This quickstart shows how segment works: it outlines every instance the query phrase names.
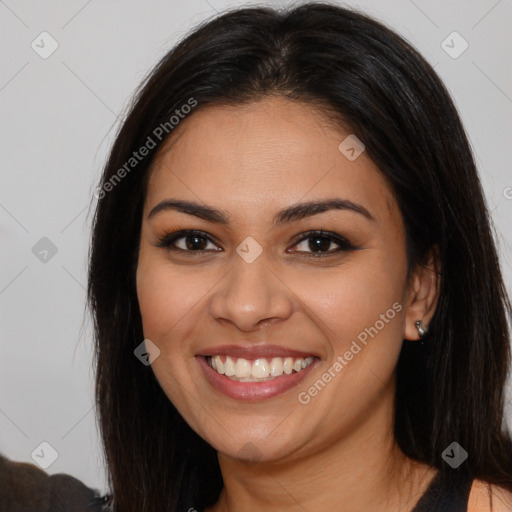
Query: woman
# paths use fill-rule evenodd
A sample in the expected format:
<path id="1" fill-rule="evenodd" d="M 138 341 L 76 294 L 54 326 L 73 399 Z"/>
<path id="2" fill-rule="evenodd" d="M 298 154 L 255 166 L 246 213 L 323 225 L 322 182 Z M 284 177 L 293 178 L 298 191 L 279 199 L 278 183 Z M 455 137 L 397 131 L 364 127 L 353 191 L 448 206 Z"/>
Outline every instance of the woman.
<path id="1" fill-rule="evenodd" d="M 224 14 L 196 29 L 161 60 L 140 89 L 113 146 L 98 191 L 90 258 L 88 300 L 96 323 L 97 401 L 111 491 L 109 511 L 249 511 L 256 510 L 503 511 L 512 509 L 512 440 L 504 425 L 504 387 L 511 357 L 506 319 L 511 309 L 503 284 L 483 193 L 463 127 L 446 89 L 427 62 L 401 37 L 363 14 L 318 2 L 282 12 L 266 8 L 244 8 Z"/>

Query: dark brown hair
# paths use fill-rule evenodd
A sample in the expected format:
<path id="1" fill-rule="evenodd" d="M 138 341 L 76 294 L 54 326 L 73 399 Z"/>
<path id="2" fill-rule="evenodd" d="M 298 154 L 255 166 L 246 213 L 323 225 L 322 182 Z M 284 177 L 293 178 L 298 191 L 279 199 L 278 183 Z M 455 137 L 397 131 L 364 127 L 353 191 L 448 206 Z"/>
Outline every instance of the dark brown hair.
<path id="1" fill-rule="evenodd" d="M 243 104 L 271 95 L 322 105 L 326 112 L 336 114 L 366 146 L 366 152 L 391 184 L 406 225 L 408 270 L 422 263 L 431 246 L 438 245 L 442 270 L 439 300 L 424 348 L 404 340 L 397 368 L 395 439 L 406 456 L 437 468 L 443 473 L 457 471 L 512 490 L 512 441 L 504 421 L 504 390 L 510 362 L 508 319 L 512 313 L 501 275 L 489 214 L 466 134 L 451 97 L 432 68 L 409 43 L 381 23 L 359 12 L 329 4 L 313 3 L 291 9 L 249 8 L 234 9 L 202 24 L 163 57 L 139 89 L 114 143 L 102 175 L 102 191 L 95 212 L 90 252 L 88 303 L 94 317 L 97 409 L 108 469 L 109 485 L 116 512 L 175 511 L 208 506 L 216 502 L 223 483 L 215 451 L 187 425 L 158 384 L 150 366 L 143 366 L 132 352 L 144 339 L 135 285 L 135 280 L 146 178 L 155 155 L 166 139 L 155 137 L 155 130 L 192 98 L 197 104 L 194 111 L 211 104 Z M 137 150 L 147 142 L 151 136 L 157 146 L 108 190 L 105 186 Z M 470 455 L 456 471 L 443 462 L 442 452 L 456 440 Z"/>

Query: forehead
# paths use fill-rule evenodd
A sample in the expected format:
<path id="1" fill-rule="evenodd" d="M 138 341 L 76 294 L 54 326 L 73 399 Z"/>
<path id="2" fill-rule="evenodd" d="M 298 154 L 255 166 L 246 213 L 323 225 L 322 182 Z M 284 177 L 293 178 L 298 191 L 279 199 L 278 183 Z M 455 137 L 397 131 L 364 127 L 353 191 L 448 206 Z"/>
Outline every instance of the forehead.
<path id="1" fill-rule="evenodd" d="M 391 190 L 382 174 L 364 152 L 355 161 L 350 161 L 337 147 L 351 133 L 342 128 L 329 117 L 310 105 L 278 98 L 268 98 L 254 103 L 232 106 L 208 106 L 200 108 L 184 120 L 173 132 L 153 163 L 147 193 L 145 211 L 167 197 L 179 197 L 222 207 L 242 216 L 257 215 L 267 208 L 276 209 L 303 200 L 323 199 L 327 197 L 341 197 L 367 205 L 378 220 L 398 215 L 398 209 Z"/>

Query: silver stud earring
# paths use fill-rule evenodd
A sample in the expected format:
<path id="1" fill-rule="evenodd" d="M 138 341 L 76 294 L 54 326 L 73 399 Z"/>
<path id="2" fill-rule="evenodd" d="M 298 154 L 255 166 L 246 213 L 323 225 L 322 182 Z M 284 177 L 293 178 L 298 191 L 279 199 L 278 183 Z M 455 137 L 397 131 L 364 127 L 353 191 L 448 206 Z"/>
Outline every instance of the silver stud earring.
<path id="1" fill-rule="evenodd" d="M 419 320 L 415 322 L 415 325 L 421 338 L 422 338 L 428 333 L 428 329 L 426 329 L 422 321 L 423 320 Z"/>

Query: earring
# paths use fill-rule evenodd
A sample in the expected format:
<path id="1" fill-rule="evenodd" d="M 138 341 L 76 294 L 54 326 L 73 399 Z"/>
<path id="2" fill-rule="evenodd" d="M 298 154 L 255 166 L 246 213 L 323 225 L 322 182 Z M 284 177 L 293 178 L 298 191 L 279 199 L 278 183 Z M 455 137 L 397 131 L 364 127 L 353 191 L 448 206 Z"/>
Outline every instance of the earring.
<path id="1" fill-rule="evenodd" d="M 422 321 L 423 320 L 419 320 L 415 322 L 415 325 L 419 333 L 420 337 L 421 338 L 422 338 L 428 333 L 428 329 L 426 329 Z"/>

